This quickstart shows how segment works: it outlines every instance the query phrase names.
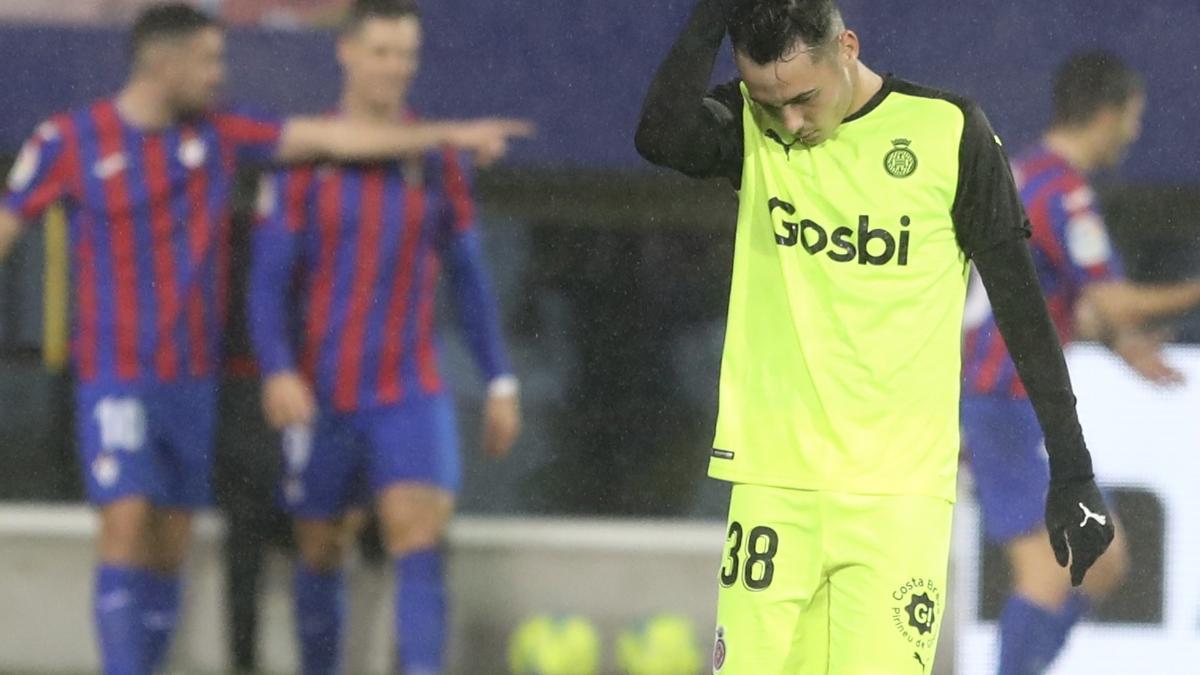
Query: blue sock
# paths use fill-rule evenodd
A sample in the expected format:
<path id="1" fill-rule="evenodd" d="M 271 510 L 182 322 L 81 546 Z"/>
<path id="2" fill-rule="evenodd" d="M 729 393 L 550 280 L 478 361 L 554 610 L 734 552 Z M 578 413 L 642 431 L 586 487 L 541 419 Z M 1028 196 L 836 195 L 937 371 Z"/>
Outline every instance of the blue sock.
<path id="1" fill-rule="evenodd" d="M 1061 621 L 1058 613 L 1041 608 L 1021 596 L 1014 594 L 1009 596 L 1000 618 L 1000 652 L 999 675 L 1039 675 L 1044 672 L 1058 652 L 1062 644 L 1059 639 Z"/>
<path id="2" fill-rule="evenodd" d="M 1052 662 L 1065 645 L 1070 633 L 1073 628 L 1091 608 L 1091 601 L 1085 594 L 1078 592 L 1071 592 L 1063 606 L 1056 615 L 1057 623 L 1054 635 L 1053 651 L 1050 656 Z"/>
<path id="3" fill-rule="evenodd" d="M 139 608 L 138 581 L 141 571 L 130 568 L 102 563 L 97 567 L 94 596 L 94 618 L 101 654 L 103 675 L 145 675 L 143 656 L 144 633 Z"/>
<path id="4" fill-rule="evenodd" d="M 139 576 L 142 619 L 145 632 L 143 657 L 147 674 L 158 672 L 163 666 L 168 653 L 174 629 L 178 620 L 180 600 L 181 581 L 178 575 L 164 575 L 144 570 Z"/>
<path id="5" fill-rule="evenodd" d="M 344 577 L 341 569 L 330 572 L 315 572 L 302 562 L 297 561 L 294 578 L 295 616 L 301 655 L 301 675 L 336 675 L 340 670 L 341 638 L 344 620 Z"/>
<path id="6" fill-rule="evenodd" d="M 442 671 L 446 626 L 446 603 L 442 553 L 437 549 L 427 549 L 410 553 L 396 561 L 395 634 L 400 663 L 406 673 L 433 674 Z"/>

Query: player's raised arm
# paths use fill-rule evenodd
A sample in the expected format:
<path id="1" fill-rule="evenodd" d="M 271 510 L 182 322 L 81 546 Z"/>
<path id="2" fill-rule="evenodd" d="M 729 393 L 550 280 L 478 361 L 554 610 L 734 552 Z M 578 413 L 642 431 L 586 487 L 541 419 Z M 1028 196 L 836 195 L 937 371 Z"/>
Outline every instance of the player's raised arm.
<path id="1" fill-rule="evenodd" d="M 1067 214 L 1066 218 L 1052 223 L 1053 238 L 1046 244 L 1058 248 L 1064 267 L 1063 271 L 1081 291 L 1081 300 L 1100 323 L 1100 328 L 1109 333 L 1143 329 L 1145 323 L 1185 312 L 1200 303 L 1200 280 L 1169 284 L 1145 284 L 1132 282 L 1125 277 L 1122 264 L 1112 245 L 1103 216 L 1095 203 L 1095 196 L 1090 187 L 1084 186 L 1058 198 L 1052 210 Z M 1047 137 L 1056 138 L 1053 134 L 1062 132 L 1050 131 Z"/>
<path id="2" fill-rule="evenodd" d="M 1194 281 L 1160 285 L 1136 284 L 1121 279 L 1088 285 L 1084 293 L 1085 301 L 1091 305 L 1105 324 L 1115 328 L 1133 328 L 1154 320 L 1182 313 L 1200 304 L 1200 282 Z"/>
<path id="3" fill-rule="evenodd" d="M 1070 564 L 1072 585 L 1080 585 L 1087 570 L 1105 550 L 1115 534 L 1111 516 L 1094 481 L 1092 462 L 1077 415 L 1076 402 L 1060 341 L 1046 305 L 1027 243 L 1029 228 L 1005 153 L 982 111 L 970 104 L 964 106 L 965 122 L 960 154 L 960 181 L 953 214 L 961 249 L 972 259 L 986 288 L 996 321 L 1042 427 L 1050 465 L 1050 483 L 1046 511 L 1046 524 L 1057 561 L 1064 566 Z"/>
<path id="4" fill-rule="evenodd" d="M 635 139 L 636 150 L 648 161 L 698 178 L 725 177 L 733 179 L 740 173 L 742 159 L 741 126 L 738 122 L 742 113 L 740 106 L 732 106 L 705 95 L 715 60 L 726 31 L 727 6 L 733 0 L 699 0 L 685 28 L 658 69 L 645 99 Z"/>
<path id="5" fill-rule="evenodd" d="M 23 146 L 8 176 L 5 193 L 0 201 L 0 262 L 6 258 L 22 231 L 24 223 L 31 222 L 42 214 L 47 207 L 67 194 L 74 181 L 75 162 L 74 157 L 73 129 L 66 118 L 57 118 L 42 123 Z"/>
<path id="6" fill-rule="evenodd" d="M 275 158 L 283 163 L 326 158 L 340 160 L 374 160 L 417 155 L 444 146 L 451 146 L 473 153 L 479 162 L 486 164 L 504 155 L 510 140 L 533 135 L 533 125 L 527 121 L 501 118 L 448 122 L 428 122 L 409 124 L 375 124 L 335 117 L 292 117 L 284 121 Z"/>

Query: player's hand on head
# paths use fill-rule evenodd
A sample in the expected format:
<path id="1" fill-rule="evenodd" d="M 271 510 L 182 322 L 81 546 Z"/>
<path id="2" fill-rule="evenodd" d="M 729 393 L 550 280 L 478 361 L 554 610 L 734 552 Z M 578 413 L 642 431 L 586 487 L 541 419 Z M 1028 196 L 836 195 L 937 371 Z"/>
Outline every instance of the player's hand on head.
<path id="1" fill-rule="evenodd" d="M 1065 568 L 1069 566 L 1072 586 L 1080 586 L 1087 571 L 1105 551 L 1115 536 L 1115 528 L 1112 515 L 1093 479 L 1056 482 L 1052 480 L 1048 493 L 1045 519 L 1051 545 L 1058 563 Z"/>
<path id="2" fill-rule="evenodd" d="M 483 166 L 493 163 L 503 157 L 507 152 L 510 140 L 531 137 L 534 133 L 534 126 L 530 121 L 502 118 L 487 118 L 459 123 L 451 135 L 452 144 L 474 155 L 476 163 Z"/>
<path id="3" fill-rule="evenodd" d="M 308 384 L 299 374 L 293 371 L 284 371 L 270 375 L 263 383 L 263 411 L 270 425 L 276 429 L 282 429 L 292 425 L 305 425 L 310 424 L 315 415 L 316 403 Z"/>
<path id="4" fill-rule="evenodd" d="M 520 433 L 522 425 L 522 418 L 520 409 L 519 394 L 515 386 L 509 386 L 497 387 L 493 386 L 486 400 L 484 414 L 482 440 L 485 455 L 496 460 L 507 456 Z"/>

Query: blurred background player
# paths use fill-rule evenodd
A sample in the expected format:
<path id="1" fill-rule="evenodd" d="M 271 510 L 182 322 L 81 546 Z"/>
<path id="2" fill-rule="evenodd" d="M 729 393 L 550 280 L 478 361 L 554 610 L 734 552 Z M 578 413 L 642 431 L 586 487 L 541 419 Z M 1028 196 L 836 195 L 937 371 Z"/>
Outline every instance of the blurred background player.
<path id="1" fill-rule="evenodd" d="M 442 671 L 446 610 L 441 543 L 462 477 L 452 402 L 441 380 L 434 331 L 435 294 L 441 266 L 448 268 L 464 334 L 488 383 L 483 442 L 488 456 L 506 456 L 520 428 L 516 381 L 504 354 L 498 312 L 484 267 L 467 178 L 455 150 L 447 149 L 415 160 L 336 167 L 317 165 L 282 170 L 264 184 L 262 204 L 267 213 L 255 237 L 249 304 L 253 342 L 264 379 L 264 409 L 272 425 L 283 430 L 287 470 L 282 493 L 294 520 L 300 559 L 295 575 L 295 601 L 303 674 L 324 675 L 339 672 L 343 615 L 344 516 L 366 499 L 373 499 L 386 549 L 394 560 L 396 580 L 395 621 L 399 665 L 410 675 Z M 337 48 L 345 79 L 338 118 L 366 124 L 415 119 L 404 103 L 417 69 L 421 35 L 417 5 L 411 0 L 359 0 L 352 5 Z M 303 344 L 296 350 L 289 341 L 289 292 L 296 272 L 302 273 Z"/>
<path id="2" fill-rule="evenodd" d="M 720 386 L 720 409 L 709 474 L 732 483 L 726 556 L 720 576 L 714 670 L 732 673 L 929 673 L 941 624 L 959 439 L 960 340 L 967 279 L 964 258 L 973 260 L 990 292 L 1004 337 L 1012 343 L 1046 436 L 1053 477 L 1046 515 L 1062 565 L 1069 550 L 1075 584 L 1113 538 L 1079 424 L 1066 365 L 1024 241 L 1029 232 L 1005 154 L 981 109 L 964 98 L 875 73 L 860 60 L 860 44 L 831 0 L 699 0 L 687 26 L 658 70 L 646 98 L 635 144 L 644 158 L 692 176 L 727 178 L 739 191 L 737 240 Z M 741 79 L 705 94 L 727 25 Z M 1100 516 L 1080 523 L 1082 507 Z"/>
<path id="3" fill-rule="evenodd" d="M 1146 331 L 1145 322 L 1184 312 L 1200 302 L 1200 282 L 1147 287 L 1126 281 L 1086 175 L 1118 165 L 1139 135 L 1146 98 L 1139 76 L 1114 55 L 1094 52 L 1073 56 L 1058 70 L 1054 92 L 1054 120 L 1038 144 L 1017 156 L 1013 170 L 1033 229 L 1031 245 L 1040 283 L 1064 346 L 1083 328 L 1083 337 L 1097 337 L 1147 379 L 1166 384 L 1178 381 L 1179 374 L 1163 361 L 1157 338 Z M 968 305 L 962 410 L 964 436 L 987 537 L 1004 546 L 1013 571 L 1014 587 L 999 621 L 1000 653 L 999 672 L 1003 675 L 1026 675 L 1044 672 L 1062 648 L 1070 631 L 1094 601 L 1107 595 L 1119 584 L 1129 565 L 1125 539 L 1118 527 L 1112 546 L 1096 563 L 1083 586 L 1075 591 L 1047 543 L 1043 518 L 1048 470 L 1042 452 L 1043 437 L 1021 381 L 988 307 L 984 289 L 974 283 Z"/>
<path id="4" fill-rule="evenodd" d="M 184 4 L 163 4 L 145 10 L 131 29 L 131 74 L 120 92 L 87 108 L 55 116 L 38 127 L 9 175 L 9 190 L 0 209 L 0 259 L 11 248 L 23 221 L 32 220 L 53 202 L 61 200 L 69 212 L 75 299 L 73 365 L 77 381 L 77 434 L 89 497 L 101 514 L 94 610 L 105 674 L 151 673 L 162 664 L 176 620 L 180 597 L 179 571 L 189 540 L 191 512 L 208 504 L 220 330 L 226 301 L 229 193 L 236 164 L 332 157 L 348 159 L 402 156 L 453 143 L 492 156 L 503 153 L 508 137 L 527 131 L 523 123 L 500 120 L 415 126 L 357 123 L 321 118 L 294 118 L 282 121 L 213 109 L 225 75 L 223 29 L 214 19 Z"/>

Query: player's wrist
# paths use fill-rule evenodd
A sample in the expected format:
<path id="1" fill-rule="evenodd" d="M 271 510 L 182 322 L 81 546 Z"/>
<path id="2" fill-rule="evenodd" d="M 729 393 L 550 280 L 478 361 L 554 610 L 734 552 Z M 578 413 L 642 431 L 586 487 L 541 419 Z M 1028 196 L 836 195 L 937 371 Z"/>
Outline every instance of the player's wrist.
<path id="1" fill-rule="evenodd" d="M 493 378 L 488 382 L 487 389 L 488 398 L 507 397 L 511 397 L 519 395 L 520 385 L 519 380 L 515 375 L 509 374 L 505 374 Z"/>
<path id="2" fill-rule="evenodd" d="M 1085 485 L 1090 483 L 1094 483 L 1094 475 L 1081 475 L 1077 476 L 1061 477 L 1051 476 L 1049 482 L 1050 490 L 1069 488 L 1073 488 L 1081 485 Z"/>
<path id="3" fill-rule="evenodd" d="M 1094 480 L 1094 472 L 1090 454 L 1085 447 L 1068 452 L 1058 452 L 1050 453 L 1049 461 L 1050 469 L 1049 473 L 1051 484 L 1062 485 L 1090 481 Z"/>

